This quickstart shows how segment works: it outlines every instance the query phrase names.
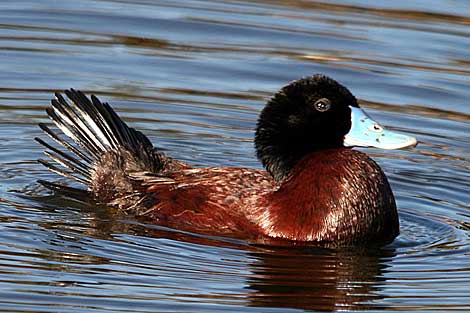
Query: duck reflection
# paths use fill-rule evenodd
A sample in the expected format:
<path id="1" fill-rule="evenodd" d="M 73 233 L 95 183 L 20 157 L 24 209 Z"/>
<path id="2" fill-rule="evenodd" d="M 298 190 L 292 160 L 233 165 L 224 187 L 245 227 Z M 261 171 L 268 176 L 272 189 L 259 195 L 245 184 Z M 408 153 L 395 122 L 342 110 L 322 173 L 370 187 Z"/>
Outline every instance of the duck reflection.
<path id="1" fill-rule="evenodd" d="M 372 302 L 383 298 L 380 291 L 385 282 L 384 273 L 388 266 L 386 262 L 396 255 L 395 250 L 388 248 L 373 247 L 335 248 L 268 247 L 248 245 L 242 241 L 221 239 L 214 237 L 196 236 L 179 232 L 152 229 L 152 237 L 164 237 L 197 244 L 247 250 L 249 262 L 245 296 L 249 306 L 271 308 L 287 308 L 325 311 L 378 309 Z"/>
<path id="2" fill-rule="evenodd" d="M 251 253 L 253 257 L 259 261 L 251 265 L 253 274 L 248 281 L 249 297 L 251 306 L 266 307 L 276 307 L 328 311 L 343 309 L 368 309 L 370 301 L 380 299 L 380 286 L 384 280 L 383 273 L 386 267 L 384 260 L 395 256 L 395 251 L 376 248 L 357 248 L 355 249 L 311 249 L 307 250 L 291 249 L 274 250 L 269 253 Z"/>

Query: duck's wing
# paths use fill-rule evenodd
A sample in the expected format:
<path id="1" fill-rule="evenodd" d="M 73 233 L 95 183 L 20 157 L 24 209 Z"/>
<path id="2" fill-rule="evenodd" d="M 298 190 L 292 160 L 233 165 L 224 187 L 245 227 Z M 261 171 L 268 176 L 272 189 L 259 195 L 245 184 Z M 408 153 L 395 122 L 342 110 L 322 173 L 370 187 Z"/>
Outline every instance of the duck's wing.
<path id="1" fill-rule="evenodd" d="M 56 147 L 39 138 L 34 138 L 47 149 L 45 153 L 51 160 L 37 160 L 52 171 L 86 186 L 91 195 L 98 201 L 111 202 L 115 197 L 134 192 L 132 182 L 128 177 L 133 172 L 145 171 L 158 174 L 177 170 L 188 166 L 169 157 L 156 149 L 144 134 L 128 126 L 116 113 L 108 103 L 104 103 L 94 96 L 88 97 L 80 91 L 72 89 L 65 91 L 66 99 L 59 93 L 55 94 L 56 98 L 51 101 L 52 107 L 45 109 L 48 115 L 63 134 L 70 139 L 68 140 L 41 122 L 38 126 L 54 141 L 60 145 L 62 149 Z M 51 189 L 70 193 L 70 187 L 60 184 L 41 181 L 42 184 Z"/>
<path id="2" fill-rule="evenodd" d="M 133 176 L 143 188 L 142 192 L 145 196 L 140 203 L 129 207 L 129 211 L 138 216 L 143 216 L 158 224 L 169 227 L 198 233 L 223 234 L 244 234 L 246 230 L 254 227 L 245 215 L 244 210 L 240 209 L 238 200 L 229 203 L 225 200 L 236 197 L 230 197 L 234 188 L 240 191 L 236 186 L 226 186 L 223 180 L 228 177 L 222 173 L 223 169 L 207 168 L 185 169 L 165 176 L 146 173 L 140 173 Z"/>

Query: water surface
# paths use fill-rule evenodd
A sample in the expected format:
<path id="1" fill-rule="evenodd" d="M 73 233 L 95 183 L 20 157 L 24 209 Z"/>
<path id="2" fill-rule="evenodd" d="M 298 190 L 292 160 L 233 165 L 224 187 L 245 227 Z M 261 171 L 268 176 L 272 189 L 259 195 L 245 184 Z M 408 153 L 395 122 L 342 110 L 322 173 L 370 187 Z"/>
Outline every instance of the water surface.
<path id="1" fill-rule="evenodd" d="M 404 1 L 290 1 L 169 1 L 131 0 L 21 1 L 0 2 L 0 262 L 0 312 L 281 312 L 361 310 L 470 312 L 470 165 L 470 3 L 462 0 Z M 417 136 L 420 146 L 400 151 L 365 150 L 385 169 L 397 199 L 402 233 L 391 245 L 381 248 L 347 249 L 285 249 L 257 246 L 225 238 L 211 238 L 150 225 L 106 208 L 97 208 L 56 197 L 35 182 L 39 179 L 59 180 L 35 161 L 42 156 L 42 148 L 32 138 L 42 135 L 37 122 L 50 123 L 43 112 L 54 92 L 71 87 L 95 94 L 111 103 L 126 120 L 147 135 L 170 155 L 198 166 L 229 165 L 261 168 L 254 155 L 252 139 L 257 115 L 271 94 L 291 80 L 321 72 L 345 84 L 358 98 L 362 106 L 385 126 Z"/>

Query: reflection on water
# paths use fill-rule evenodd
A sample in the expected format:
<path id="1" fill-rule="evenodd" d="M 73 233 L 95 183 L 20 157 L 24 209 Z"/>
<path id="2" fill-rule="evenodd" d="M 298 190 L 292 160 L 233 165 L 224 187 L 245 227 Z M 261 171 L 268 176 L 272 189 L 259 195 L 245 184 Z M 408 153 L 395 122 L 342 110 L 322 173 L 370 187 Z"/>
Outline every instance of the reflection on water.
<path id="1" fill-rule="evenodd" d="M 383 260 L 394 256 L 393 250 L 377 251 L 328 251 L 314 250 L 309 253 L 299 251 L 283 253 L 280 251 L 274 251 L 269 254 L 253 254 L 260 261 L 251 265 L 253 275 L 248 279 L 249 289 L 255 290 L 249 294 L 250 300 L 250 305 L 265 307 L 276 307 L 328 311 L 353 309 L 357 310 L 370 308 L 368 301 L 379 301 L 383 297 L 379 294 L 381 282 L 385 280 L 381 278 L 383 270 L 388 266 L 382 264 Z"/>
<path id="2" fill-rule="evenodd" d="M 469 75 L 470 6 L 467 2 L 446 0 L 377 2 L 361 0 L 301 1 L 170 1 L 82 0 L 71 2 L 18 0 L 0 2 L 0 161 L 0 312 L 221 312 L 269 312 L 358 310 L 431 311 L 469 311 L 470 252 L 469 247 L 470 204 Z M 190 234 L 151 225 L 105 207 L 97 207 L 54 196 L 36 183 L 36 179 L 57 180 L 57 176 L 36 163 L 43 149 L 31 139 L 41 134 L 37 122 L 47 122 L 44 111 L 54 91 L 72 87 L 93 93 L 108 101 L 135 127 L 147 134 L 155 144 L 172 156 L 198 166 L 236 166 L 261 167 L 254 155 L 252 138 L 258 112 L 273 92 L 291 80 L 320 71 L 348 86 L 371 115 L 387 127 L 417 136 L 421 144 L 415 148 L 401 151 L 364 150 L 380 163 L 390 180 L 399 206 L 401 234 L 389 247 L 365 249 L 293 249 L 250 245 L 243 241 Z"/>

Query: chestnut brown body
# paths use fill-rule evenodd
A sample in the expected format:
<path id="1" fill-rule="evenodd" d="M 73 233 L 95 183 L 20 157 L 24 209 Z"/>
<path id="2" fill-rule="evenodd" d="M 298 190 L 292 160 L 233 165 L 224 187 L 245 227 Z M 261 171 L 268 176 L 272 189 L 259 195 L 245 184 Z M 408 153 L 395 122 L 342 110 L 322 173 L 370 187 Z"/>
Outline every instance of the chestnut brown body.
<path id="1" fill-rule="evenodd" d="M 364 153 L 346 148 L 327 150 L 310 154 L 299 162 L 290 175 L 279 183 L 264 171 L 242 168 L 207 168 L 182 170 L 154 180 L 147 179 L 149 186 L 145 192 L 150 198 L 145 207 L 138 209 L 135 213 L 149 218 L 158 224 L 194 232 L 232 236 L 262 242 L 273 239 L 332 245 L 341 244 L 355 244 L 368 241 L 389 242 L 398 234 L 398 220 L 394 198 L 387 180 L 379 166 Z"/>

